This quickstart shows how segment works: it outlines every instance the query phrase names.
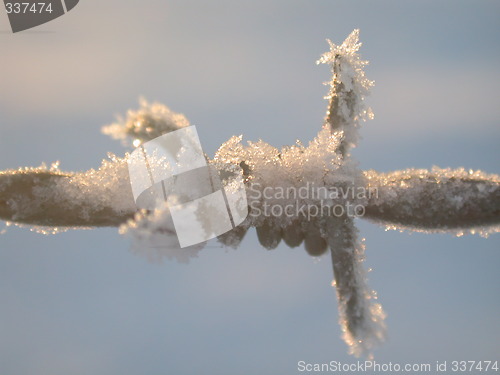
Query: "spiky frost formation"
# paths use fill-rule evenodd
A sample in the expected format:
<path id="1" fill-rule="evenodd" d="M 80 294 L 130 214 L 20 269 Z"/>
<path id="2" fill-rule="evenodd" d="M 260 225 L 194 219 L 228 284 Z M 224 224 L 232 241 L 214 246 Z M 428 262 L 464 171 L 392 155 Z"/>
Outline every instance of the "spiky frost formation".
<path id="1" fill-rule="evenodd" d="M 140 98 L 140 108 L 137 110 L 128 110 L 127 114 L 125 119 L 120 117 L 117 122 L 103 127 L 101 131 L 115 139 L 121 139 L 126 145 L 128 137 L 133 140 L 133 145 L 137 147 L 141 144 L 168 132 L 189 126 L 189 122 L 186 117 L 182 114 L 174 112 L 164 105 L 156 102 L 150 104 L 144 98 Z"/>
<path id="2" fill-rule="evenodd" d="M 329 104 L 325 120 L 325 124 L 329 125 L 333 131 L 340 130 L 344 132 L 344 140 L 340 146 L 341 154 L 348 154 L 350 148 L 356 145 L 359 137 L 358 132 L 360 125 L 360 121 L 373 118 L 373 114 L 370 108 L 367 108 L 364 102 L 365 96 L 369 94 L 370 89 L 375 83 L 366 78 L 364 68 L 369 62 L 361 59 L 358 51 L 362 44 L 359 41 L 359 30 L 355 29 L 345 40 L 342 44 L 336 45 L 327 39 L 331 50 L 323 54 L 317 62 L 319 64 L 330 64 L 332 72 L 332 77 L 331 81 L 324 83 L 330 86 L 329 94 L 324 98 L 329 100 Z"/>

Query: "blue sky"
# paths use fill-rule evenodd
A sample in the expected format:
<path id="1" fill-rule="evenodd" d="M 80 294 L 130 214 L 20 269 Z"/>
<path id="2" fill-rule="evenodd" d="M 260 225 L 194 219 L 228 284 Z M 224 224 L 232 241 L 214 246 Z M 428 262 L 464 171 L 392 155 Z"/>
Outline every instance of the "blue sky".
<path id="1" fill-rule="evenodd" d="M 362 57 L 371 61 L 366 74 L 377 83 L 369 100 L 376 118 L 363 126 L 361 143 L 354 153 L 362 168 L 388 171 L 411 167 L 465 167 L 500 174 L 498 84 L 500 80 L 500 4 L 493 1 L 377 1 L 239 2 L 82 0 L 69 14 L 32 31 L 11 35 L 5 14 L 0 15 L 0 170 L 61 161 L 61 170 L 84 170 L 98 166 L 109 150 L 121 156 L 127 149 L 100 133 L 100 127 L 113 121 L 115 115 L 137 107 L 139 95 L 164 103 L 187 116 L 197 127 L 204 149 L 211 155 L 229 136 L 243 134 L 245 140 L 262 139 L 276 146 L 309 140 L 317 133 L 325 112 L 328 68 L 314 63 L 327 48 L 326 37 L 338 44 L 355 28 L 361 29 Z M 130 243 L 112 228 L 44 236 L 13 227 L 0 237 L 0 368 L 3 374 L 196 374 L 294 374 L 299 362 L 354 362 L 341 339 L 329 257 L 315 261 L 301 248 L 264 251 L 251 231 L 237 251 L 218 248 L 216 242 L 187 266 L 173 262 L 153 264 L 130 251 Z M 358 224 L 366 243 L 366 267 L 372 268 L 369 279 L 387 313 L 389 341 L 375 352 L 376 361 L 410 363 L 462 360 L 499 360 L 500 237 L 433 235 L 399 233 L 362 221 Z"/>

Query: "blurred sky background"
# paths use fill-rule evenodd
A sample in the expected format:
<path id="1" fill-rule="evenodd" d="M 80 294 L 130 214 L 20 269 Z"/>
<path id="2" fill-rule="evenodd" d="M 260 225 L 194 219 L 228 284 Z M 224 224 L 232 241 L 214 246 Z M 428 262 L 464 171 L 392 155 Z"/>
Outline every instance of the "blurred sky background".
<path id="1" fill-rule="evenodd" d="M 99 132 L 102 125 L 113 123 L 115 116 L 138 106 L 139 95 L 165 103 L 175 111 L 184 113 L 197 128 L 205 151 L 212 156 L 219 145 L 233 135 L 243 134 L 245 140 L 264 140 L 276 146 L 311 140 L 320 127 L 325 113 L 329 67 L 314 64 L 327 48 L 326 37 L 339 44 L 355 28 L 361 28 L 362 57 L 371 61 L 366 74 L 377 83 L 369 100 L 376 119 L 364 124 L 361 143 L 354 153 L 362 168 L 389 171 L 411 167 L 466 167 L 499 174 L 500 1 L 175 1 L 81 0 L 77 7 L 59 19 L 26 32 L 11 34 L 6 13 L 0 12 L 0 170 L 61 161 L 61 169 L 75 171 L 98 167 L 108 151 L 121 155 L 128 150 Z M 218 248 L 215 242 L 188 265 L 167 261 L 155 265 L 130 251 L 130 242 L 113 228 L 46 236 L 11 227 L 0 238 L 0 372 L 5 375 L 30 374 L 295 374 L 298 362 L 354 362 L 341 338 L 329 254 L 316 262 L 302 248 L 288 249 L 284 244 L 272 251 L 263 250 L 252 230 L 237 251 Z M 500 360 L 500 234 L 484 237 L 398 233 L 360 220 L 361 235 L 366 238 L 366 267 L 373 268 L 368 278 L 387 314 L 388 342 L 374 353 L 377 362 L 412 363 L 460 360 Z"/>

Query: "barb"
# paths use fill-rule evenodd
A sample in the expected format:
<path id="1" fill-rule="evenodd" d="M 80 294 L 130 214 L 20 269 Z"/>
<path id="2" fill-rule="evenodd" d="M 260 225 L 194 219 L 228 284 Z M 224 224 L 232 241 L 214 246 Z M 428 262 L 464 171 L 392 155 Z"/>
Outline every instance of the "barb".
<path id="1" fill-rule="evenodd" d="M 324 98 L 329 100 L 326 117 L 324 123 L 333 131 L 343 131 L 343 138 L 339 147 L 340 154 L 347 156 L 350 148 L 356 145 L 359 137 L 358 132 L 361 121 L 374 116 L 370 108 L 366 108 L 364 101 L 374 83 L 365 77 L 364 68 L 369 62 L 361 60 L 358 50 L 362 45 L 359 41 L 359 30 L 355 29 L 341 45 L 335 45 L 329 39 L 330 50 L 321 56 L 316 64 L 330 64 L 333 78 L 325 84 L 330 86 L 329 94 Z"/>

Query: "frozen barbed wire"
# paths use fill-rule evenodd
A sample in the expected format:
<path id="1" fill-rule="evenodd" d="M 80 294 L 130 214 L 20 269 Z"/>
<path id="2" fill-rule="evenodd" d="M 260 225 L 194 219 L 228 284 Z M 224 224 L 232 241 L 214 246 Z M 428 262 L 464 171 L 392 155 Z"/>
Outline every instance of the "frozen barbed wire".
<path id="1" fill-rule="evenodd" d="M 372 117 L 371 110 L 365 107 L 364 99 L 373 83 L 366 78 L 363 69 L 367 63 L 359 57 L 359 31 L 355 29 L 341 45 L 330 43 L 330 49 L 318 62 L 329 64 L 333 72 L 327 97 L 329 101 L 325 122 L 317 137 L 306 146 L 300 143 L 279 149 L 261 141 L 242 144 L 242 136 L 229 138 L 219 149 L 208 164 L 223 175 L 230 175 L 241 169 L 245 180 L 250 214 L 242 224 L 218 238 L 222 244 L 237 248 L 250 227 L 256 227 L 259 242 L 267 249 L 276 248 L 282 240 L 290 247 L 303 246 L 311 256 L 320 256 L 330 248 L 343 337 L 352 354 L 370 356 L 373 350 L 385 337 L 384 311 L 376 301 L 376 294 L 368 287 L 362 262 L 364 258 L 364 245 L 355 226 L 354 217 L 361 216 L 390 228 L 429 232 L 474 233 L 487 234 L 500 231 L 500 177 L 482 172 L 434 168 L 430 171 L 413 169 L 388 173 L 361 171 L 350 157 L 350 148 L 356 145 L 361 121 Z M 203 245 L 180 251 L 167 204 L 153 211 L 138 210 L 131 190 L 127 166 L 127 154 L 123 159 L 110 154 L 99 169 L 80 173 L 62 173 L 57 166 L 14 170 L 0 172 L 0 218 L 16 225 L 32 225 L 43 231 L 58 231 L 62 228 L 118 226 L 120 233 L 131 236 L 136 250 L 151 259 L 165 258 L 186 262 L 197 255 Z M 103 132 L 117 139 L 130 139 L 137 146 L 160 135 L 190 125 L 185 117 L 158 103 L 150 104 L 141 99 L 139 111 L 128 111 L 126 118 L 103 128 Z M 328 214 L 336 208 L 363 207 L 362 215 L 347 210 L 338 215 L 328 215 L 322 211 L 326 206 Z M 276 211 L 266 216 L 265 207 L 271 207 Z M 317 212 L 302 211 L 301 206 Z M 288 216 L 289 209 L 297 213 Z"/>
<path id="2" fill-rule="evenodd" d="M 373 170 L 365 172 L 369 187 L 378 190 L 377 196 L 372 196 L 366 207 L 365 217 L 380 223 L 385 222 L 398 228 L 422 232 L 449 232 L 459 235 L 465 232 L 476 233 L 485 236 L 499 231 L 500 217 L 500 176 L 472 170 L 458 169 L 443 169 L 434 166 L 430 171 L 421 169 L 410 169 L 388 173 L 379 173 Z"/>

